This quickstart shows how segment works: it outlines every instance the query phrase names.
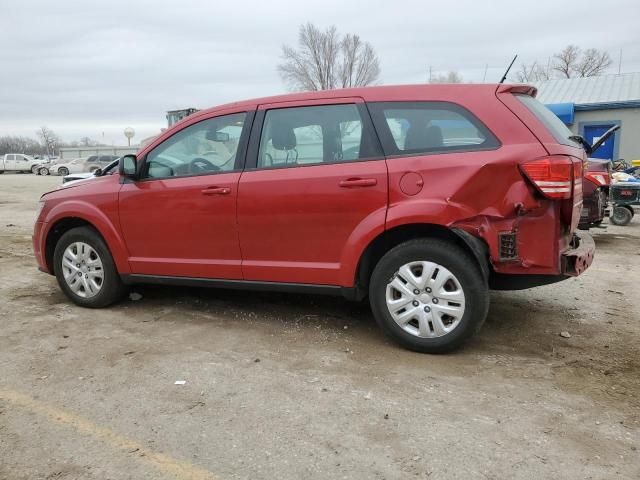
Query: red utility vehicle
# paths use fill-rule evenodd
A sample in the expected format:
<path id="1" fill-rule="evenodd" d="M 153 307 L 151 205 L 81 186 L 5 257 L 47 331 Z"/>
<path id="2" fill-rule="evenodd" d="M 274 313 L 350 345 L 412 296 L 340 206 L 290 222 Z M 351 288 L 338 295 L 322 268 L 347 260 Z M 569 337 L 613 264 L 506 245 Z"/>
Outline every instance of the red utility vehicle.
<path id="1" fill-rule="evenodd" d="M 580 229 L 587 230 L 592 227 L 599 227 L 605 217 L 609 199 L 609 189 L 611 182 L 611 162 L 607 160 L 594 159 L 588 158 L 588 168 L 583 181 L 583 207 L 579 227 Z"/>
<path id="2" fill-rule="evenodd" d="M 405 347 L 424 352 L 443 352 L 457 347 L 483 324 L 489 307 L 488 288 L 519 289 L 549 283 L 580 274 L 591 264 L 595 247 L 590 235 L 576 232 L 582 205 L 583 149 L 562 122 L 534 98 L 536 90 L 526 85 L 482 85 L 391 86 L 301 93 L 229 104 L 191 114 L 134 155 L 122 157 L 118 174 L 101 176 L 43 195 L 32 242 L 40 269 L 57 276 L 60 287 L 73 302 L 85 307 L 104 307 L 120 299 L 129 283 L 153 283 L 344 294 L 353 300 L 369 297 L 374 316 L 384 331 Z"/>

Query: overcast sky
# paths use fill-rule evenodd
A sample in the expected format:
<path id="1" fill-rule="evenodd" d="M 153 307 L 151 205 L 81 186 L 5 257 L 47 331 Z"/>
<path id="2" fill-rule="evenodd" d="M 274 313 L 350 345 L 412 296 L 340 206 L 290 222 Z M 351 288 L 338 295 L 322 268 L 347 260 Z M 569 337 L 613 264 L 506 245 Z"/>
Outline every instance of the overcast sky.
<path id="1" fill-rule="evenodd" d="M 569 43 L 607 50 L 616 62 L 611 73 L 617 73 L 619 52 L 622 48 L 622 72 L 640 72 L 640 0 L 623 0 L 606 2 L 561 0 L 528 2 L 506 1 L 369 1 L 347 0 L 311 2 L 301 0 L 223 1 L 129 1 L 1 0 L 0 13 L 0 134 L 33 135 L 36 128 L 46 124 L 67 141 L 88 136 L 107 143 L 126 144 L 122 129 L 128 125 L 136 129 L 136 140 L 155 134 L 166 125 L 165 110 L 188 107 L 204 108 L 235 100 L 281 93 L 286 90 L 276 71 L 282 44 L 295 44 L 299 25 L 310 20 L 322 28 L 334 24 L 342 32 L 356 33 L 375 47 L 381 62 L 383 84 L 425 83 L 430 65 L 434 73 L 456 70 L 468 81 L 482 82 L 487 64 L 486 81 L 497 81 L 516 52 L 520 61 L 546 60 Z"/>

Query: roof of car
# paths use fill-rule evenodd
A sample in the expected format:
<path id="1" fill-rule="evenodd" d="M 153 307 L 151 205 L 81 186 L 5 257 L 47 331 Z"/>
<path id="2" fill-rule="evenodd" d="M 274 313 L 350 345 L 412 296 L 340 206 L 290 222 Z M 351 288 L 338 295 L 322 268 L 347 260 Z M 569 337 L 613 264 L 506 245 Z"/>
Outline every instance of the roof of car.
<path id="1" fill-rule="evenodd" d="M 359 97 L 368 102 L 393 101 L 437 101 L 443 98 L 453 98 L 476 94 L 487 95 L 493 95 L 497 92 L 516 90 L 520 92 L 535 95 L 536 90 L 533 86 L 518 84 L 494 84 L 429 84 L 395 85 L 299 92 L 267 97 L 257 98 L 229 103 L 201 110 L 184 118 L 159 135 L 151 142 L 142 147 L 139 153 L 151 150 L 156 145 L 179 130 L 185 125 L 195 123 L 217 112 L 250 110 L 254 109 L 260 105 L 311 100 L 335 99 Z"/>
<path id="2" fill-rule="evenodd" d="M 236 107 L 256 107 L 257 105 L 320 99 L 332 99 L 346 97 L 360 97 L 367 101 L 398 101 L 404 98 L 408 100 L 427 94 L 435 96 L 439 94 L 446 94 L 468 92 L 469 90 L 478 91 L 495 92 L 499 84 L 415 84 L 411 85 L 394 85 L 313 91 L 299 92 L 252 99 L 229 103 L 202 110 L 191 116 L 187 117 L 181 121 L 197 116 L 204 116 L 214 111 L 230 109 Z"/>

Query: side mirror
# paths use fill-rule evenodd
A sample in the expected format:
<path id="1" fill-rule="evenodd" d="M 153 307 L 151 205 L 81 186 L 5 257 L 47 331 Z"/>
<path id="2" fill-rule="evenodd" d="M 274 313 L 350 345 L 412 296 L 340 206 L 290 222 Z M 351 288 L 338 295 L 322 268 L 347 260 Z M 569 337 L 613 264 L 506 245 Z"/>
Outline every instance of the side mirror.
<path id="1" fill-rule="evenodd" d="M 99 169 L 94 170 L 93 175 L 97 177 L 101 176 L 102 174 L 102 170 L 101 168 L 97 168 Z"/>
<path id="2" fill-rule="evenodd" d="M 135 179 L 137 176 L 137 157 L 133 153 L 128 155 L 124 155 L 120 160 L 119 165 L 119 172 L 121 176 Z"/>

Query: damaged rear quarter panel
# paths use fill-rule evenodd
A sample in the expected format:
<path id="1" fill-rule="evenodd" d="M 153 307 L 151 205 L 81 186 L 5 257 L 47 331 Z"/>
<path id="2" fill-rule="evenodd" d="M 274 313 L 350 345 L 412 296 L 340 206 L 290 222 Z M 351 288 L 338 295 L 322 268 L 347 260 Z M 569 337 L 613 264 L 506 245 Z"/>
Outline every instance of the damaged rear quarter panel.
<path id="1" fill-rule="evenodd" d="M 556 204 L 537 196 L 521 174 L 519 164 L 524 161 L 543 156 L 547 153 L 538 141 L 534 139 L 529 143 L 504 145 L 495 150 L 447 153 L 388 159 L 389 179 L 389 207 L 386 224 L 387 229 L 409 223 L 425 223 L 442 225 L 451 228 L 460 228 L 485 241 L 489 248 L 491 264 L 496 272 L 525 274 L 546 273 L 555 273 L 559 272 L 558 216 L 559 212 Z M 518 259 L 501 262 L 499 248 L 499 232 L 517 232 Z M 408 172 L 416 172 L 423 178 L 424 186 L 418 194 L 411 196 L 405 194 L 400 187 L 400 179 Z"/>

